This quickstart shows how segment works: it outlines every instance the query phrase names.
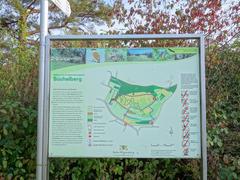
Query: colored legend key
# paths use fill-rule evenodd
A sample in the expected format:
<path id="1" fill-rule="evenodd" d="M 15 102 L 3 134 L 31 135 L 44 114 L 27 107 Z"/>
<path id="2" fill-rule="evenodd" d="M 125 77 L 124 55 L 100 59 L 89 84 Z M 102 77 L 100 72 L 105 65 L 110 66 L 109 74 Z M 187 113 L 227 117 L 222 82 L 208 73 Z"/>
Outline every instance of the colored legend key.
<path id="1" fill-rule="evenodd" d="M 88 145 L 91 146 L 92 144 L 92 130 L 93 116 L 93 109 L 90 105 L 88 108 L 87 116 L 88 126 Z"/>
<path id="2" fill-rule="evenodd" d="M 88 122 L 93 122 L 93 112 L 88 112 L 87 114 L 87 118 Z"/>

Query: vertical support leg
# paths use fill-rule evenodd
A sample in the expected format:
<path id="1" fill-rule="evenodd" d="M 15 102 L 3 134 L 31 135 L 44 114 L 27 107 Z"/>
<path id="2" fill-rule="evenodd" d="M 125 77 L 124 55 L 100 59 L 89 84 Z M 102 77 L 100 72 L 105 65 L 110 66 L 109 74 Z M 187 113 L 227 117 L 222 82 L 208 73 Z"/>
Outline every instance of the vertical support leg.
<path id="1" fill-rule="evenodd" d="M 201 170 L 202 178 L 203 180 L 207 180 L 207 145 L 206 138 L 207 140 L 206 123 L 206 94 L 205 75 L 205 51 L 204 40 L 204 36 L 203 34 L 200 38 L 200 53 L 201 67 L 200 71 L 201 75 L 201 107 L 202 111 L 201 118 L 202 116 L 201 127 L 201 166 Z"/>
<path id="2" fill-rule="evenodd" d="M 38 112 L 37 133 L 37 163 L 36 180 L 40 180 L 44 179 L 43 174 L 43 169 L 46 165 L 43 161 L 43 148 L 44 140 L 43 142 L 44 136 L 43 138 L 44 132 L 44 98 L 45 100 L 44 93 L 44 86 L 45 78 L 44 74 L 45 70 L 45 40 L 46 36 L 48 33 L 48 0 L 41 0 L 40 8 L 41 12 L 40 19 L 40 27 L 41 25 L 40 32 L 40 51 L 39 72 L 39 82 L 38 103 Z"/>

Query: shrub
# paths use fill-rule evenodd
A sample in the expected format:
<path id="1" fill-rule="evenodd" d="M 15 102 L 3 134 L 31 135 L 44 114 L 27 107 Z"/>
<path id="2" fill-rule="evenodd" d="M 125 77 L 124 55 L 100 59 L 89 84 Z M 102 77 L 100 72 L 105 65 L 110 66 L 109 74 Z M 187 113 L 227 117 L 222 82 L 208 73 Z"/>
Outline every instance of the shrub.
<path id="1" fill-rule="evenodd" d="M 36 149 L 37 95 L 37 63 L 38 57 L 36 49 L 19 48 L 12 49 L 8 57 L 9 61 L 0 66 L 0 138 L 0 180 L 2 176 L 7 179 L 35 179 L 36 159 Z M 221 51 L 216 47 L 210 47 L 207 52 L 207 115 L 208 137 L 208 154 L 209 176 L 212 179 L 240 179 L 240 137 L 239 133 L 240 129 L 240 71 L 239 42 Z M 160 159 L 55 159 L 50 159 L 50 179 L 200 179 L 200 164 L 198 160 Z"/>

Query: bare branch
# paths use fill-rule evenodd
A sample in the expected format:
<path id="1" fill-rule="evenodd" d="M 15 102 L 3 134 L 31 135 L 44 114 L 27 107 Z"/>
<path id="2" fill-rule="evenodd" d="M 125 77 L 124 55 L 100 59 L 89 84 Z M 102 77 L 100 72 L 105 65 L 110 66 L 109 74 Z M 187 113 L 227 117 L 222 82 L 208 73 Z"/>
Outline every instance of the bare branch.
<path id="1" fill-rule="evenodd" d="M 33 0 L 26 8 L 29 9 L 31 8 L 33 4 L 35 4 L 37 0 Z"/>
<path id="2" fill-rule="evenodd" d="M 69 19 L 68 18 L 66 19 L 65 20 L 62 24 L 58 25 L 55 25 L 49 26 L 48 30 L 54 29 L 58 29 L 66 27 L 69 23 Z M 36 34 L 40 32 L 40 30 L 38 27 L 36 30 L 28 32 L 29 37 L 30 36 Z"/>

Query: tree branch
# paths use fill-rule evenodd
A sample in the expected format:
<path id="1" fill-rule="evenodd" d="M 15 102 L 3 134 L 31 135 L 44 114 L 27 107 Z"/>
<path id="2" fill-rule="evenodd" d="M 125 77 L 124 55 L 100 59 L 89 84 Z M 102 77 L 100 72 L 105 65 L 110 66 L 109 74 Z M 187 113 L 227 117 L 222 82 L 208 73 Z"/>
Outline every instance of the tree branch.
<path id="1" fill-rule="evenodd" d="M 59 25 L 55 25 L 49 26 L 48 30 L 55 29 L 63 28 L 67 26 L 69 22 L 67 18 L 63 23 Z M 36 30 L 28 32 L 29 37 L 30 36 L 36 34 L 40 32 L 40 30 L 38 27 Z"/>
<path id="2" fill-rule="evenodd" d="M 36 3 L 37 0 L 34 0 L 25 8 L 30 9 L 32 5 Z"/>
<path id="3" fill-rule="evenodd" d="M 240 31 L 239 31 L 235 33 L 228 41 L 224 43 L 225 44 L 220 47 L 223 48 L 227 46 L 229 42 L 239 35 L 240 35 Z"/>

